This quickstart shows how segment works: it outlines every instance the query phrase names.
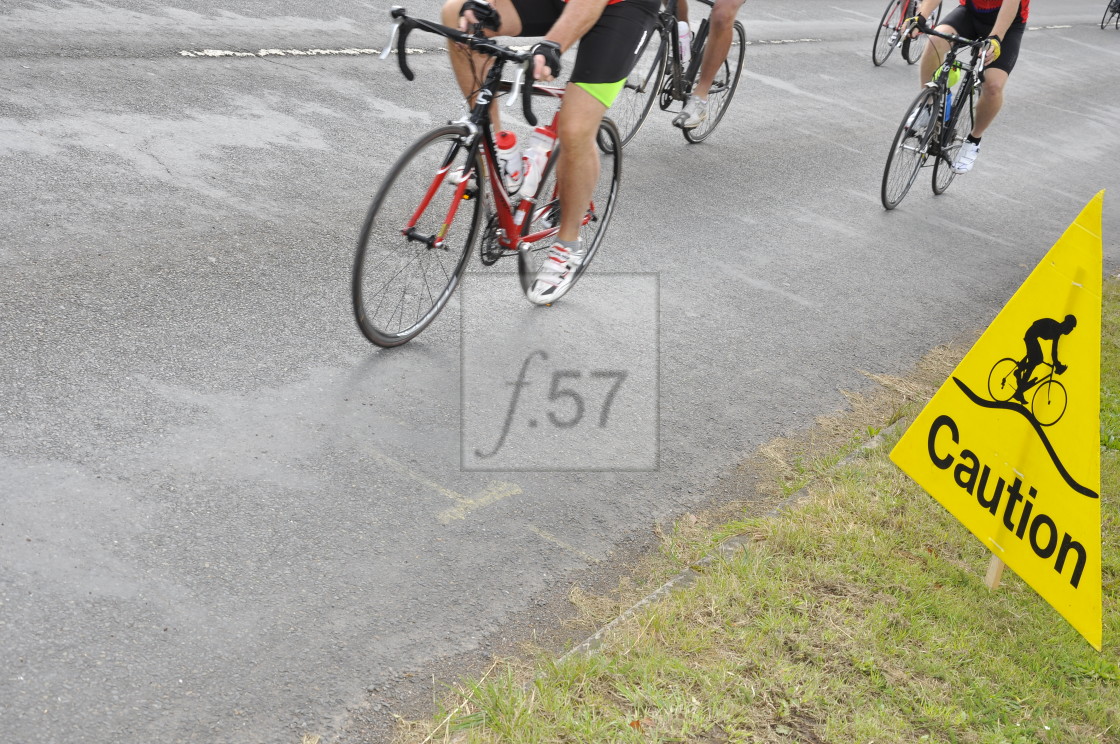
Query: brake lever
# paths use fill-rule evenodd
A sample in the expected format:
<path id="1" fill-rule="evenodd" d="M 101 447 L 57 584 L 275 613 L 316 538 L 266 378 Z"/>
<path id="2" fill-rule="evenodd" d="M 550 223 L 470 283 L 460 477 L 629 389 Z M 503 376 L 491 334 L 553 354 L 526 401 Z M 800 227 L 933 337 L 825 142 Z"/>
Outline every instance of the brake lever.
<path id="1" fill-rule="evenodd" d="M 516 75 L 512 83 L 511 90 L 506 106 L 511 107 L 516 104 L 519 95 L 523 79 L 525 75 L 525 71 L 524 67 L 519 67 Z"/>
<path id="2" fill-rule="evenodd" d="M 387 59 L 390 54 L 398 35 L 402 21 L 399 21 L 393 25 L 391 32 L 390 39 L 379 56 L 379 59 L 383 60 Z"/>

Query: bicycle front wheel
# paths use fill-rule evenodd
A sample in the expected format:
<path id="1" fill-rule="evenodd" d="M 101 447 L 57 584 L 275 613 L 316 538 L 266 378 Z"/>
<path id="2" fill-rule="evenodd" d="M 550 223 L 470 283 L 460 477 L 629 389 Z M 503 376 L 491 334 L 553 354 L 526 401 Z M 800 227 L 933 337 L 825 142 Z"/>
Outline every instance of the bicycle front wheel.
<path id="1" fill-rule="evenodd" d="M 897 206 L 909 191 L 927 157 L 929 145 L 936 127 L 940 109 L 938 89 L 924 88 L 909 108 L 896 133 L 885 165 L 881 188 L 881 200 L 885 209 L 890 210 Z"/>
<path id="2" fill-rule="evenodd" d="M 667 52 L 667 46 L 664 37 L 656 30 L 648 36 L 635 64 L 611 108 L 609 114 L 617 126 L 622 147 L 630 142 L 642 126 L 657 97 L 664 78 Z"/>
<path id="3" fill-rule="evenodd" d="M 1003 358 L 996 362 L 991 371 L 988 378 L 988 391 L 992 400 L 1000 402 L 1009 401 L 1017 389 L 1018 381 L 1015 375 L 1018 365 L 1018 361 L 1011 358 Z"/>
<path id="4" fill-rule="evenodd" d="M 483 184 L 481 160 L 466 143 L 470 135 L 466 127 L 450 125 L 431 131 L 410 147 L 393 166 L 370 205 L 359 238 L 352 276 L 352 298 L 357 325 L 369 341 L 381 347 L 395 347 L 412 339 L 425 329 L 445 306 L 465 270 L 480 223 Z"/>
<path id="5" fill-rule="evenodd" d="M 697 143 L 708 137 L 715 129 L 726 112 L 734 95 L 741 75 L 744 62 L 746 41 L 744 28 L 738 20 L 733 23 L 733 35 L 727 57 L 719 69 L 708 92 L 708 115 L 700 124 L 693 128 L 682 129 L 685 139 L 692 143 Z M 704 49 L 696 53 L 702 57 Z M 707 40 L 710 42 L 710 33 Z"/>
<path id="6" fill-rule="evenodd" d="M 1042 426 L 1049 426 L 1055 424 L 1064 414 L 1068 398 L 1064 385 L 1057 381 L 1052 379 L 1038 385 L 1031 401 L 1031 409 L 1036 421 Z"/>
<path id="7" fill-rule="evenodd" d="M 597 140 L 600 152 L 600 166 L 591 202 L 585 209 L 580 230 L 580 237 L 584 255 L 582 261 L 573 271 L 572 280 L 559 292 L 551 296 L 547 304 L 559 299 L 571 289 L 596 256 L 615 208 L 621 181 L 621 139 L 613 120 L 604 118 L 600 125 Z M 536 302 L 530 290 L 550 247 L 554 244 L 561 220 L 561 207 L 558 175 L 560 147 L 556 146 L 546 166 L 533 208 L 524 226 L 518 264 L 522 290 L 530 301 Z"/>
<path id="8" fill-rule="evenodd" d="M 932 186 L 934 193 L 939 195 L 945 192 L 955 177 L 952 166 L 957 154 L 974 125 L 973 112 L 973 103 L 970 95 L 959 95 L 952 98 L 954 106 L 960 106 L 959 110 L 950 115 L 953 120 L 951 132 L 939 133 L 940 145 L 937 153 L 933 171 Z"/>
<path id="9" fill-rule="evenodd" d="M 1112 0 L 1109 0 L 1106 6 L 1101 22 L 1100 26 L 1102 30 L 1115 20 L 1118 29 L 1120 26 L 1120 10 Z"/>
<path id="10" fill-rule="evenodd" d="M 881 66 L 888 58 L 900 41 L 900 31 L 903 19 L 904 0 L 888 0 L 887 6 L 879 23 L 874 40 L 872 53 L 874 66 Z"/>

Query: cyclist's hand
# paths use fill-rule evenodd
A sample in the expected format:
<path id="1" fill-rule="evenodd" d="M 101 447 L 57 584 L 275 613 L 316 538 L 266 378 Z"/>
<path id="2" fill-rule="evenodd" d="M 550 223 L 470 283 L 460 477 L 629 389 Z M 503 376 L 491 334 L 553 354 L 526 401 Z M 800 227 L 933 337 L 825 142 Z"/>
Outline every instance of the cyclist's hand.
<path id="1" fill-rule="evenodd" d="M 907 23 L 910 24 L 910 32 L 909 34 L 912 39 L 917 38 L 920 32 L 930 31 L 927 19 L 919 13 L 914 16 L 913 18 L 907 19 Z"/>
<path id="2" fill-rule="evenodd" d="M 997 35 L 992 35 L 986 38 L 987 46 L 985 57 L 985 65 L 989 65 L 996 61 L 999 57 L 1001 52 L 1001 38 Z"/>
<path id="3" fill-rule="evenodd" d="M 494 7 L 484 0 L 466 0 L 460 11 L 459 30 L 465 32 L 471 31 L 480 25 L 484 28 L 488 28 L 494 31 L 498 30 L 501 22 L 499 13 Z"/>
<path id="4" fill-rule="evenodd" d="M 1060 375 L 1064 373 L 1068 368 L 1067 366 L 1060 363 L 1056 363 L 1054 369 L 1055 373 Z"/>
<path id="5" fill-rule="evenodd" d="M 544 40 L 534 45 L 531 50 L 533 57 L 533 79 L 547 81 L 557 78 L 561 71 L 561 49 L 558 43 L 548 40 Z"/>

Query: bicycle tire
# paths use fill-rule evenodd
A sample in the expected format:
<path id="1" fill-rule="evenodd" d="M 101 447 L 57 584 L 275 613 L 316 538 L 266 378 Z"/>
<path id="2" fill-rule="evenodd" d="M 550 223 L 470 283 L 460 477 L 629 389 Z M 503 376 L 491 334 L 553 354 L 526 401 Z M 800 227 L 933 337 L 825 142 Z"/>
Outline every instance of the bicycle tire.
<path id="1" fill-rule="evenodd" d="M 1120 29 L 1120 13 L 1115 10 L 1111 0 L 1107 3 L 1101 22 L 1100 27 L 1103 31 L 1113 20 L 1113 16 L 1115 16 L 1116 29 Z"/>
<path id="2" fill-rule="evenodd" d="M 482 160 L 476 153 L 473 164 L 467 162 L 472 149 L 463 143 L 471 134 L 465 126 L 449 125 L 432 130 L 409 147 L 390 169 L 369 207 L 359 237 L 352 273 L 352 299 L 356 322 L 367 339 L 379 347 L 396 347 L 413 339 L 431 323 L 447 303 L 464 273 L 482 219 Z M 446 176 L 461 166 L 470 176 L 451 224 L 443 225 L 458 189 Z M 435 240 L 442 231 L 443 238 L 441 247 L 404 236 L 403 226 L 416 216 L 416 232 Z M 427 208 L 419 209 L 427 199 Z"/>
<path id="3" fill-rule="evenodd" d="M 928 157 L 928 148 L 936 123 L 937 113 L 940 109 L 938 89 L 926 87 L 922 90 L 908 109 L 897 130 L 884 169 L 881 190 L 881 200 L 885 209 L 890 210 L 896 207 L 904 198 L 916 179 L 920 169 Z M 928 124 L 921 132 L 908 126 L 909 121 L 921 109 L 928 106 L 931 112 Z"/>
<path id="4" fill-rule="evenodd" d="M 1065 412 L 1068 401 L 1068 394 L 1063 384 L 1056 380 L 1050 379 L 1038 385 L 1031 399 L 1031 413 L 1040 426 L 1051 426 L 1061 419 Z"/>
<path id="5" fill-rule="evenodd" d="M 597 134 L 600 150 L 600 173 L 580 236 L 585 252 L 582 262 L 574 270 L 574 276 L 562 292 L 549 298 L 548 303 L 540 302 L 531 295 L 531 287 L 555 234 L 531 244 L 522 244 L 518 254 L 518 268 L 521 287 L 527 299 L 535 304 L 550 304 L 567 294 L 586 270 L 598 252 L 616 205 L 622 174 L 621 139 L 616 126 L 610 118 L 604 118 Z M 537 193 L 538 197 L 522 229 L 523 237 L 559 226 L 560 219 L 558 187 L 556 173 L 560 149 L 558 144 L 547 162 Z"/>
<path id="6" fill-rule="evenodd" d="M 619 130 L 621 144 L 624 148 L 640 130 L 660 92 L 664 79 L 668 44 L 659 29 L 648 36 L 643 48 L 638 54 L 636 63 L 627 78 L 621 91 L 610 109 L 610 115 Z"/>
<path id="7" fill-rule="evenodd" d="M 993 401 L 1006 402 L 1010 400 L 1016 391 L 1018 383 L 1015 373 L 1019 365 L 1018 360 L 1011 358 L 1002 358 L 994 364 L 988 378 L 988 391 Z"/>
<path id="8" fill-rule="evenodd" d="M 727 56 L 716 75 L 708 92 L 708 117 L 696 127 L 681 130 L 686 140 L 691 143 L 699 143 L 712 134 L 727 110 L 733 97 L 740 79 L 745 58 L 746 37 L 744 28 L 740 22 L 736 20 L 733 25 L 733 38 Z M 702 58 L 705 48 L 696 52 Z M 736 55 L 737 49 L 737 55 L 732 65 L 732 57 Z"/>
<path id="9" fill-rule="evenodd" d="M 926 45 L 928 42 L 928 37 L 924 34 L 920 34 L 915 38 L 911 38 L 907 33 L 903 39 L 902 49 L 901 50 L 903 58 L 911 65 L 919 61 Z M 941 5 L 939 4 L 931 13 L 927 21 L 930 28 L 935 28 L 940 18 Z M 917 4 L 916 0 L 912 0 L 913 9 L 916 14 L 917 8 Z"/>
<path id="10" fill-rule="evenodd" d="M 951 114 L 952 132 L 947 136 L 941 134 L 942 142 L 948 142 L 940 146 L 934 165 L 931 183 L 933 192 L 938 195 L 943 194 L 957 175 L 951 168 L 957 153 L 974 126 L 974 105 L 971 91 L 965 98 L 964 107 Z M 966 86 L 971 84 L 971 80 L 965 80 L 957 90 L 964 90 Z M 952 100 L 957 103 L 961 95 L 954 95 Z"/>
<path id="11" fill-rule="evenodd" d="M 898 32 L 902 20 L 901 11 L 904 0 L 888 0 L 887 6 L 879 23 L 873 43 L 872 54 L 872 59 L 875 66 L 880 66 L 885 63 L 898 43 L 899 39 L 891 37 Z M 896 10 L 899 14 L 899 18 L 891 20 Z"/>

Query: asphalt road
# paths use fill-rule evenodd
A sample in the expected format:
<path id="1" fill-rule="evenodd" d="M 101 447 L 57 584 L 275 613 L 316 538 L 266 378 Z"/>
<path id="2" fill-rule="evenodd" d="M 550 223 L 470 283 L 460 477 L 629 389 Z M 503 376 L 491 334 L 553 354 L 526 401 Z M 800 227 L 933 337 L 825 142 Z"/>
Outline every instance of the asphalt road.
<path id="1" fill-rule="evenodd" d="M 531 308 L 521 297 L 511 267 L 473 265 L 461 295 L 417 341 L 391 352 L 369 347 L 351 321 L 348 281 L 353 246 L 367 202 L 393 160 L 420 132 L 459 115 L 445 56 L 431 39 L 414 38 L 416 83 L 368 54 L 260 54 L 260 50 L 371 50 L 388 39 L 387 2 L 39 1 L 0 7 L 0 428 L 0 729 L 12 742 L 296 742 L 304 732 L 368 741 L 353 716 L 389 715 L 378 707 L 405 678 L 464 652 L 486 650 L 511 619 L 566 593 L 570 578 L 601 564 L 655 524 L 694 507 L 744 456 L 772 437 L 804 428 L 869 384 L 861 371 L 904 375 L 927 350 L 985 325 L 1093 195 L 1105 187 L 1105 263 L 1113 273 L 1120 264 L 1120 102 L 1120 33 L 1097 28 L 1104 0 L 1037 3 L 1004 111 L 986 137 L 977 169 L 934 198 L 924 177 L 894 213 L 878 205 L 879 180 L 890 139 L 917 87 L 916 72 L 897 56 L 875 69 L 869 55 L 881 0 L 752 0 L 741 14 L 753 43 L 748 49 L 746 75 L 726 121 L 706 144 L 689 147 L 658 111 L 625 154 L 623 194 L 605 246 L 582 284 L 554 309 Z M 534 353 L 501 463 L 478 461 L 496 444 L 522 364 Z M 409 9 L 433 17 L 440 3 L 422 0 Z"/>

